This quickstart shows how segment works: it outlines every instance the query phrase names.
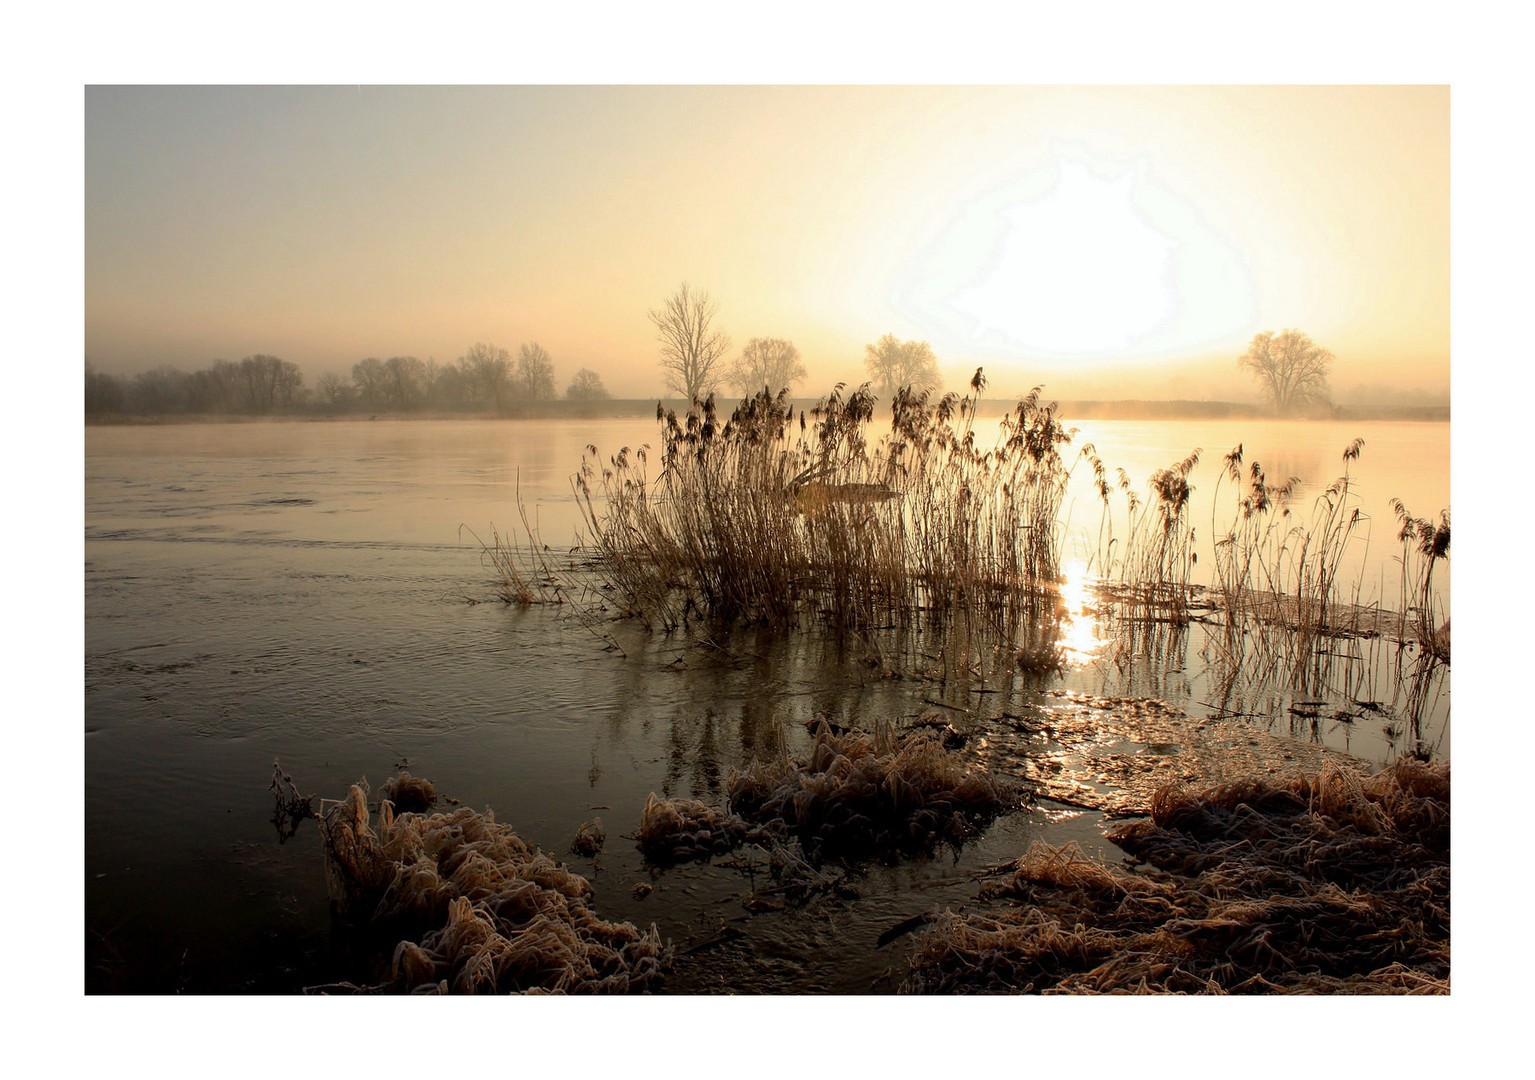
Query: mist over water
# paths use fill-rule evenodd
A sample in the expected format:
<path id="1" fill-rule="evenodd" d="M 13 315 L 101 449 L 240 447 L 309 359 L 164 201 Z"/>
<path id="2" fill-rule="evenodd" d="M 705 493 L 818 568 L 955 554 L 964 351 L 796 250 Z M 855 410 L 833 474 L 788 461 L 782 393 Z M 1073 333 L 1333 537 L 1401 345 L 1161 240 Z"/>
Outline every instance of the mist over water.
<path id="1" fill-rule="evenodd" d="M 956 708 L 930 684 L 874 679 L 860 660 L 811 633 L 776 638 L 744 628 L 704 646 L 684 635 L 651 634 L 630 623 L 605 623 L 618 652 L 559 607 L 507 608 L 472 534 L 519 533 L 518 494 L 542 542 L 557 550 L 575 544 L 582 524 L 569 483 L 589 442 L 607 455 L 660 440 L 654 418 L 602 421 L 378 421 L 87 428 L 86 437 L 86 830 L 87 988 L 93 990 L 293 990 L 345 974 L 330 933 L 318 834 L 311 826 L 279 845 L 266 786 L 276 758 L 305 791 L 338 798 L 360 776 L 377 786 L 402 762 L 472 808 L 493 807 L 498 818 L 592 879 L 605 917 L 657 924 L 674 941 L 705 942 L 723 926 L 721 899 L 743 890 L 740 872 L 707 864 L 651 875 L 628 839 L 649 792 L 721 803 L 727 769 L 806 744 L 812 719 L 851 725 Z M 1358 435 L 1367 441 L 1352 475 L 1371 521 L 1369 549 L 1357 558 L 1364 592 L 1394 603 L 1395 497 L 1425 518 L 1450 505 L 1448 424 L 1083 421 L 1070 449 L 1089 441 L 1143 493 L 1148 475 L 1203 447 L 1192 513 L 1202 565 L 1210 542 L 1211 499 L 1223 455 L 1240 441 L 1274 481 L 1299 474 L 1298 516 L 1342 469 L 1341 451 Z M 751 923 L 755 954 L 709 951 L 667 983 L 672 989 L 868 990 L 898 958 L 868 948 L 883 928 L 919 910 L 968 900 L 975 869 L 1012 858 L 1037 836 L 1105 851 L 1095 812 L 1065 816 L 1032 809 L 1009 815 L 961 855 L 869 869 L 860 897 Z M 1184 687 L 1180 708 L 1199 711 L 1197 673 L 1098 664 L 1063 673 L 1056 688 L 1166 696 Z M 1265 732 L 1385 762 L 1401 749 L 1366 724 L 1304 725 Z M 1073 476 L 1065 551 L 1098 528 L 1099 505 L 1085 464 Z M 577 826 L 596 815 L 608 825 L 609 845 L 595 863 L 566 854 Z M 1449 757 L 1447 718 L 1434 746 Z M 1008 690 L 1026 704 L 1038 695 L 1022 685 Z M 656 891 L 640 900 L 632 887 L 643 880 Z"/>

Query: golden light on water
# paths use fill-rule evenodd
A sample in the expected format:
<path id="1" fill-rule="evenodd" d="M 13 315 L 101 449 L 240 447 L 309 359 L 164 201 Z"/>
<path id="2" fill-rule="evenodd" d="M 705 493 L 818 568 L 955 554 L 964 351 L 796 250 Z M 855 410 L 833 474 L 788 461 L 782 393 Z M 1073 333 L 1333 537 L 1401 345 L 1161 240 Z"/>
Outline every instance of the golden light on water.
<path id="1" fill-rule="evenodd" d="M 1105 643 L 1097 634 L 1096 618 L 1088 605 L 1089 594 L 1086 567 L 1080 560 L 1073 560 L 1065 566 L 1060 591 L 1063 612 L 1059 644 L 1068 666 L 1083 666 L 1094 659 Z"/>

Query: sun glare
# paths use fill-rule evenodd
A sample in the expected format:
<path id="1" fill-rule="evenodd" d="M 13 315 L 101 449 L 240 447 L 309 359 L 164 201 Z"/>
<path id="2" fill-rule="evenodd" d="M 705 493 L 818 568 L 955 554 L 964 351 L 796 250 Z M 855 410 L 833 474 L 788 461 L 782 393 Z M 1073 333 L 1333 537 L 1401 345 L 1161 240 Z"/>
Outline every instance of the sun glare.
<path id="1" fill-rule="evenodd" d="M 1098 176 L 1084 164 L 1062 160 L 1059 183 L 1039 200 L 1009 206 L 1002 215 L 1007 227 L 997 255 L 981 282 L 954 297 L 954 308 L 974 318 L 976 340 L 995 330 L 1024 347 L 1059 354 L 1097 353 L 1126 348 L 1165 324 L 1177 313 L 1170 259 L 1177 241 L 1150 224 L 1135 204 L 1136 177 L 1131 170 L 1112 180 Z"/>
<path id="2" fill-rule="evenodd" d="M 1067 663 L 1073 666 L 1080 666 L 1093 660 L 1105 642 L 1098 636 L 1094 614 L 1089 610 L 1086 567 L 1080 560 L 1071 560 L 1064 569 L 1060 591 L 1063 613 L 1060 644 Z"/>
<path id="3" fill-rule="evenodd" d="M 1245 332 L 1256 310 L 1251 272 L 1234 241 L 1202 210 L 1194 181 L 1172 168 L 1152 145 L 1098 152 L 1085 140 L 1055 142 L 1037 159 L 956 203 L 897 291 L 903 312 L 949 351 L 1036 363 L 1056 359 L 1079 365 L 1176 357 Z"/>

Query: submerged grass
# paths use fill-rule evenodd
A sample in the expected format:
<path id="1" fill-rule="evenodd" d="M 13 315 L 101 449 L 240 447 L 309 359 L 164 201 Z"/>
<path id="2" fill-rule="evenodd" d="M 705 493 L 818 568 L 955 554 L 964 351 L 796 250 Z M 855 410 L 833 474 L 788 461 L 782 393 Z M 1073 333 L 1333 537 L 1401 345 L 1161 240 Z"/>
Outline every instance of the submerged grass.
<path id="1" fill-rule="evenodd" d="M 1401 762 L 1369 778 L 1335 768 L 1287 780 L 1247 779 L 1196 792 L 1172 785 L 1157 792 L 1150 820 L 1120 825 L 1109 838 L 1154 869 L 1136 874 L 1096 863 L 1076 848 L 1036 844 L 981 892 L 980 899 L 1016 905 L 987 913 L 945 914 L 917 940 L 906 992 L 1190 993 L 1449 993 L 1450 765 Z"/>

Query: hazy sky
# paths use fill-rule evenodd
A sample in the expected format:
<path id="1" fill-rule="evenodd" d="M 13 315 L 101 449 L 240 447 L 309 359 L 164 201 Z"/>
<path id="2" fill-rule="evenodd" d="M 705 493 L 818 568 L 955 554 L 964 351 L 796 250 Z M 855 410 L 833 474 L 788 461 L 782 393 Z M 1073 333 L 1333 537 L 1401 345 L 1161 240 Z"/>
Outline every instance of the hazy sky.
<path id="1" fill-rule="evenodd" d="M 886 333 L 930 341 L 953 387 L 983 364 L 999 394 L 1042 382 L 1059 396 L 1254 397 L 1234 361 L 1256 331 L 1300 327 L 1338 355 L 1333 387 L 1344 399 L 1368 387 L 1447 393 L 1450 367 L 1450 93 L 1447 87 L 102 87 L 85 92 L 85 353 L 99 370 L 131 373 L 166 362 L 187 369 L 263 351 L 297 362 L 309 381 L 368 356 L 412 355 L 452 362 L 476 341 L 544 344 L 562 387 L 579 366 L 597 370 L 617 397 L 660 393 L 655 333 L 645 314 L 685 279 L 711 292 L 736 349 L 755 335 L 792 338 L 811 370 L 803 394 L 863 379 L 863 346 Z"/>

